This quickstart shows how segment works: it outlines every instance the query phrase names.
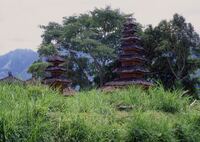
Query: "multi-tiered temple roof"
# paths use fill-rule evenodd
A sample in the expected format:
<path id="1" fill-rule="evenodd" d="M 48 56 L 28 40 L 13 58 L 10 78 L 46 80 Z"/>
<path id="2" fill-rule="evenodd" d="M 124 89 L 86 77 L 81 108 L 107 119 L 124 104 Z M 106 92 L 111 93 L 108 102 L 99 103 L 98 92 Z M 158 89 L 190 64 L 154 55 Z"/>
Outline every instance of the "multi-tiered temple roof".
<path id="1" fill-rule="evenodd" d="M 105 84 L 107 86 L 123 86 L 135 84 L 136 85 L 142 85 L 146 87 L 150 86 L 152 84 L 144 79 L 146 74 L 149 72 L 147 69 L 145 69 L 144 65 L 146 61 L 144 54 L 144 50 L 143 47 L 140 46 L 140 39 L 139 37 L 135 35 L 136 31 L 136 25 L 133 20 L 133 18 L 127 18 L 126 22 L 124 24 L 124 28 L 122 33 L 121 44 L 122 51 L 119 56 L 120 67 L 114 70 L 114 72 L 118 74 L 120 76 L 113 81 Z"/>
<path id="2" fill-rule="evenodd" d="M 67 77 L 63 75 L 66 71 L 66 70 L 62 65 L 65 61 L 64 59 L 59 56 L 55 55 L 57 56 L 50 56 L 47 60 L 48 63 L 50 63 L 50 66 L 47 67 L 45 71 L 50 74 L 49 75 L 49 76 L 45 78 L 43 82 L 46 84 L 48 84 L 52 87 L 60 89 L 62 91 L 66 88 L 68 88 L 71 83 L 71 81 L 70 80 L 66 78 Z"/>

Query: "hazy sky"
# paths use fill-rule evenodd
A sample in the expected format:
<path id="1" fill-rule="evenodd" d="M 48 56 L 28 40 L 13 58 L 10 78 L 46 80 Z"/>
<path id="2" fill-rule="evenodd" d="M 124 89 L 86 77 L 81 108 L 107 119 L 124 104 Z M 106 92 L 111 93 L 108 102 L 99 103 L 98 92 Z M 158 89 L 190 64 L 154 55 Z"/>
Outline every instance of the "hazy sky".
<path id="1" fill-rule="evenodd" d="M 37 26 L 41 25 L 48 24 L 49 21 L 61 22 L 63 17 L 77 14 L 90 11 L 94 9 L 94 7 L 103 8 L 109 4 L 112 8 L 120 8 L 122 12 L 127 13 L 133 13 L 138 22 L 142 23 L 144 26 L 150 24 L 156 25 L 160 20 L 165 19 L 171 19 L 174 13 L 178 13 L 184 16 L 187 20 L 187 21 L 192 23 L 199 34 L 200 32 L 200 0 L 0 0 L 0 55 L 15 49 L 18 48 L 27 48 L 36 50 L 41 42 L 41 38 L 42 30 Z"/>

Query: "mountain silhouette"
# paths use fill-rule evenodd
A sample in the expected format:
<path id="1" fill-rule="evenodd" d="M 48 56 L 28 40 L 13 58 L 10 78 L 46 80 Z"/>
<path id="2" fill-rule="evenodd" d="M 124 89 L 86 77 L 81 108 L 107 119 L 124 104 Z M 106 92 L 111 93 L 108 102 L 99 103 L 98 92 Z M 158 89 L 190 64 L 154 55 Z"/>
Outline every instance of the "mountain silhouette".
<path id="1" fill-rule="evenodd" d="M 12 72 L 13 75 L 23 80 L 27 80 L 27 79 L 31 78 L 31 74 L 27 73 L 27 71 L 30 65 L 39 58 L 37 53 L 31 50 L 25 49 L 18 49 L 13 51 L 12 51 L 4 55 L 0 56 L 0 78 L 3 78 L 7 76 L 8 74 L 8 72 Z"/>

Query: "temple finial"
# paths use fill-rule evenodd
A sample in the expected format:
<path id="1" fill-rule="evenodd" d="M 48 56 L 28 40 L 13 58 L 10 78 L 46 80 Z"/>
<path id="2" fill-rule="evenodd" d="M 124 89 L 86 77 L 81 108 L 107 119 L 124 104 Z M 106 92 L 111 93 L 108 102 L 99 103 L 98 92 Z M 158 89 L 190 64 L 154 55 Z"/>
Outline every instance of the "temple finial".
<path id="1" fill-rule="evenodd" d="M 12 72 L 10 71 L 8 71 L 8 75 L 9 77 L 13 76 Z"/>

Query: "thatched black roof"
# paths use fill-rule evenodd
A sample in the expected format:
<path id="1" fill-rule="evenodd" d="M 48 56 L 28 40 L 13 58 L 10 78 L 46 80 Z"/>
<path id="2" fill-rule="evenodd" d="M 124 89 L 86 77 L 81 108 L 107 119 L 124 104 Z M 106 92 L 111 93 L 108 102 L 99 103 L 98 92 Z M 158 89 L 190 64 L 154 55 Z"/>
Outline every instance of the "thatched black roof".
<path id="1" fill-rule="evenodd" d="M 47 60 L 47 62 L 57 62 L 62 63 L 66 61 L 62 58 L 62 57 L 54 55 L 55 56 L 49 56 Z"/>
<path id="2" fill-rule="evenodd" d="M 144 48 L 140 46 L 134 45 L 124 45 L 126 46 L 122 46 L 122 50 L 127 51 L 144 51 Z"/>
<path id="3" fill-rule="evenodd" d="M 45 79 L 44 82 L 48 84 L 51 84 L 57 82 L 64 83 L 68 84 L 71 83 L 71 80 L 60 78 L 62 79 L 56 78 L 48 78 L 50 79 Z"/>
<path id="4" fill-rule="evenodd" d="M 49 66 L 44 70 L 47 71 L 51 72 L 54 71 L 52 72 L 61 71 L 66 71 L 66 68 L 65 68 L 61 66 Z"/>
<path id="5" fill-rule="evenodd" d="M 134 41 L 140 41 L 142 39 L 138 38 L 140 37 L 134 36 L 129 37 L 131 36 L 127 37 L 121 38 L 121 41 L 124 42 L 130 43 L 128 42 L 131 41 L 133 42 Z M 124 43 L 122 43 L 122 44 L 123 44 Z"/>
<path id="6" fill-rule="evenodd" d="M 143 73 L 147 73 L 150 71 L 144 68 L 145 67 L 135 66 L 130 66 L 128 67 L 123 67 L 115 69 L 113 72 L 124 73 L 131 73 L 138 72 Z"/>
<path id="7" fill-rule="evenodd" d="M 116 80 L 106 83 L 105 86 L 121 86 L 134 85 L 138 85 L 151 86 L 152 84 L 152 83 L 147 81 L 143 79 L 136 79 L 122 80 L 118 79 L 120 80 Z"/>
<path id="8" fill-rule="evenodd" d="M 146 61 L 146 59 L 144 57 L 140 56 L 119 56 L 121 57 L 117 60 L 124 62 L 122 61 L 132 61 L 137 60 Z"/>

